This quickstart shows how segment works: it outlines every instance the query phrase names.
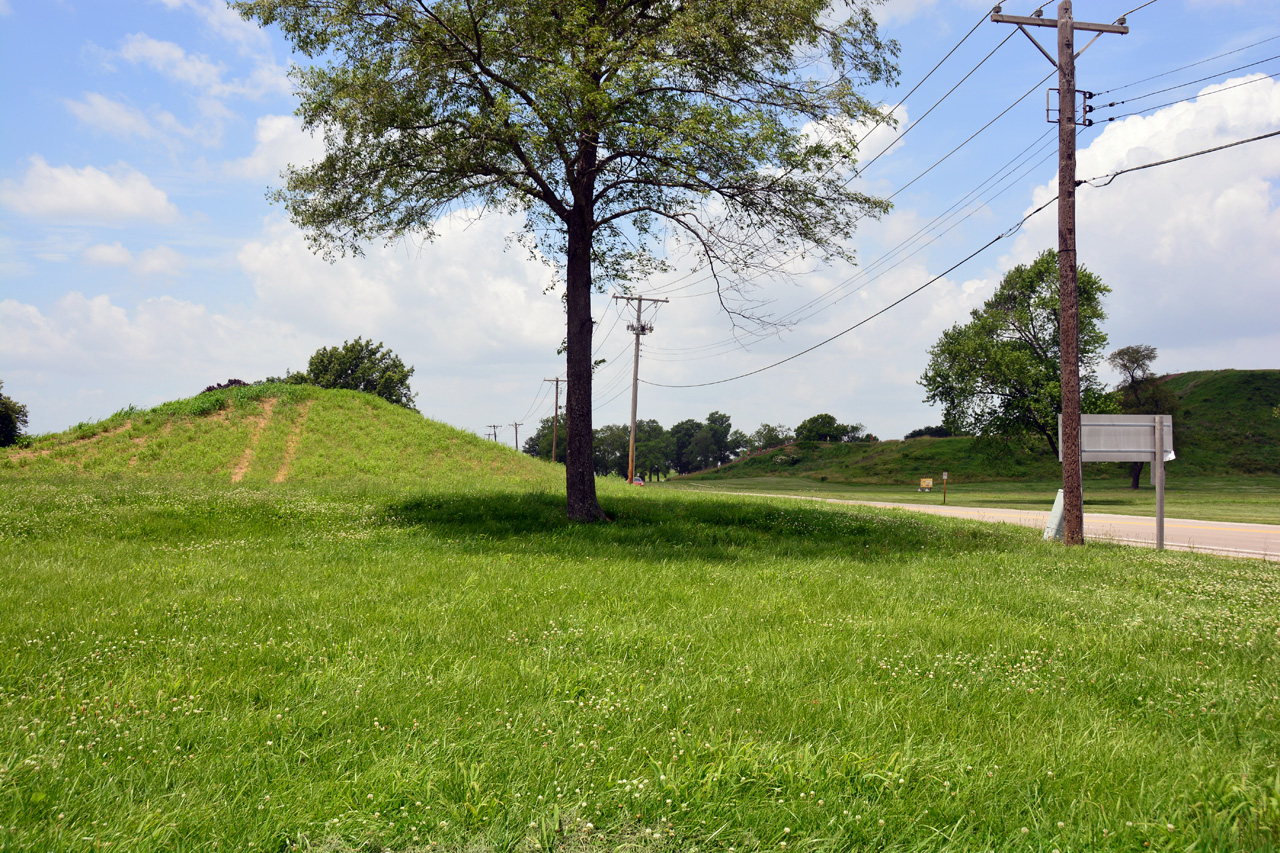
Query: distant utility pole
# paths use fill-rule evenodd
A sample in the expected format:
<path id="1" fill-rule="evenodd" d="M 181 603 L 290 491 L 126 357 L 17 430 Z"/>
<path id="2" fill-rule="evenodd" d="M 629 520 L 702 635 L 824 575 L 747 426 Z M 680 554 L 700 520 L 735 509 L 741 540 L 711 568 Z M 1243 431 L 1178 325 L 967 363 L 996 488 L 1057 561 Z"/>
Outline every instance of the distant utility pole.
<path id="1" fill-rule="evenodd" d="M 991 21 L 1016 25 L 1059 70 L 1059 100 L 1057 121 L 1059 129 L 1058 255 L 1060 278 L 1060 379 L 1062 403 L 1063 543 L 1071 545 L 1083 543 L 1083 510 L 1080 432 L 1081 416 L 1078 338 L 1077 262 L 1075 224 L 1076 158 L 1076 95 L 1074 34 L 1076 30 L 1104 33 L 1128 34 L 1129 30 L 1122 16 L 1115 25 L 1073 21 L 1071 0 L 1062 0 L 1058 5 L 1058 19 L 1043 18 L 1039 9 L 1030 17 L 1001 14 L 1001 6 L 994 7 Z M 1025 26 L 1056 27 L 1058 39 L 1058 61 L 1031 36 Z M 1087 126 L 1093 123 L 1086 116 L 1093 108 L 1085 105 L 1081 123 Z M 1093 93 L 1084 92 L 1087 101 Z"/>
<path id="2" fill-rule="evenodd" d="M 559 403 L 560 395 L 560 383 L 564 381 L 567 386 L 567 381 L 558 377 L 554 379 L 544 379 L 544 382 L 555 382 L 555 405 L 553 423 L 553 445 L 551 455 L 551 461 L 555 462 L 557 458 L 558 424 Z"/>
<path id="3" fill-rule="evenodd" d="M 518 423 L 512 423 L 515 433 L 515 448 L 517 451 L 520 449 L 518 439 L 518 427 L 524 424 Z"/>
<path id="4" fill-rule="evenodd" d="M 501 425 L 487 425 L 491 431 L 491 436 L 494 441 L 498 441 L 498 430 Z"/>
<path id="5" fill-rule="evenodd" d="M 638 367 L 641 336 L 653 332 L 652 324 L 645 324 L 642 319 L 642 307 L 646 300 L 653 303 L 666 303 L 670 300 L 649 298 L 641 296 L 635 297 L 614 295 L 612 299 L 636 302 L 636 323 L 628 325 L 628 330 L 635 334 L 635 344 L 633 366 L 633 383 L 631 409 L 628 474 L 628 484 L 633 483 L 635 476 L 635 453 L 638 392 Z"/>

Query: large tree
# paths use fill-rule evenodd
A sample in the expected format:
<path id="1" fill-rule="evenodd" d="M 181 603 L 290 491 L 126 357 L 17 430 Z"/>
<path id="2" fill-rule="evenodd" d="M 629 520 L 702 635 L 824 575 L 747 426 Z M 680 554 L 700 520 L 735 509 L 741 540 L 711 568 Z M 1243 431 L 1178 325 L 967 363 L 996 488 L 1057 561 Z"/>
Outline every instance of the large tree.
<path id="1" fill-rule="evenodd" d="M 1057 452 L 1057 416 L 1061 409 L 1058 264 L 1056 251 L 1046 250 L 1031 265 L 1018 265 L 1007 273 L 993 296 L 978 310 L 972 310 L 970 322 L 950 327 L 930 350 L 929 364 L 919 383 L 927 390 L 926 402 L 943 404 L 944 426 L 954 433 L 1004 436 L 1028 431 L 1043 437 L 1053 452 Z M 1092 413 L 1114 412 L 1116 405 L 1095 373 L 1107 341 L 1101 325 L 1105 317 L 1101 300 L 1111 290 L 1084 267 L 1079 267 L 1077 280 L 1079 311 L 1079 355 L 1082 411 Z"/>
<path id="2" fill-rule="evenodd" d="M 294 72 L 304 125 L 325 135 L 326 155 L 316 164 L 290 169 L 277 195 L 323 253 L 359 253 L 370 239 L 427 236 L 438 218 L 463 209 L 524 214 L 526 245 L 558 264 L 564 278 L 568 388 L 568 513 L 575 520 L 603 518 L 594 492 L 591 413 L 592 293 L 611 283 L 624 286 L 671 262 L 682 245 L 713 275 L 727 310 L 744 310 L 728 291 L 752 270 L 780 270 L 796 254 L 844 255 L 856 221 L 887 210 L 887 203 L 861 193 L 850 179 L 859 125 L 881 116 L 858 88 L 893 76 L 897 45 L 880 39 L 866 0 L 848 0 L 849 18 L 829 14 L 828 0 L 241 0 L 234 5 L 246 16 L 279 29 L 312 64 Z"/>

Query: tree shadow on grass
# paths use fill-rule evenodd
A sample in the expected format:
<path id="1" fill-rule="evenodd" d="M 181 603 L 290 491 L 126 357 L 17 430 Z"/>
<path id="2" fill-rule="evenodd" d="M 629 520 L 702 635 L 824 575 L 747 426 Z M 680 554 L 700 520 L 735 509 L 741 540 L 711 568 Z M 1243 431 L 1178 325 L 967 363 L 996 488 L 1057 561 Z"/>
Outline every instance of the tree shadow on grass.
<path id="1" fill-rule="evenodd" d="M 611 521 L 592 524 L 573 523 L 565 517 L 564 497 L 548 494 L 523 493 L 445 494 L 418 495 L 386 504 L 381 521 L 391 527 L 423 530 L 463 548 L 578 554 L 589 547 L 594 555 L 658 560 L 677 559 L 723 560 L 756 557 L 829 558 L 855 553 L 860 559 L 936 550 L 948 552 L 1001 551 L 1024 546 L 1027 535 L 1021 529 L 863 507 L 836 507 L 809 504 L 781 505 L 754 499 L 706 500 L 675 494 L 604 498 L 601 503 Z"/>

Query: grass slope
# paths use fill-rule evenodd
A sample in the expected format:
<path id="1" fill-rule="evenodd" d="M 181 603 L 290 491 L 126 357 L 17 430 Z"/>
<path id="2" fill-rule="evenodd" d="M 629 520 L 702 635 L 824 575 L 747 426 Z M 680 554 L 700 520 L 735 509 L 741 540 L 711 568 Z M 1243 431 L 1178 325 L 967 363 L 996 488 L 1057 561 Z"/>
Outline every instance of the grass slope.
<path id="1" fill-rule="evenodd" d="M 1280 584 L 1275 565 L 1101 545 L 1064 549 L 1042 543 L 1033 531 L 876 511 L 601 486 L 611 525 L 565 522 L 562 496 L 525 485 L 466 492 L 437 478 L 422 490 L 369 488 L 356 494 L 321 476 L 285 489 L 264 481 L 229 484 L 234 444 L 206 477 L 82 476 L 76 467 L 0 470 L 0 848 L 18 850 L 356 850 L 541 851 L 1275 850 L 1280 842 Z"/>
<path id="2" fill-rule="evenodd" d="M 1197 474 L 1280 474 L 1280 419 L 1273 417 L 1273 410 L 1280 402 L 1280 370 L 1221 370 L 1189 372 L 1168 377 L 1164 381 L 1178 396 L 1184 410 L 1181 414 L 1183 426 L 1178 435 L 1178 464 Z"/>
<path id="3" fill-rule="evenodd" d="M 68 472 L 91 475 L 164 476 L 256 485 L 336 481 L 363 486 L 419 487 L 434 484 L 471 488 L 520 485 L 555 489 L 562 479 L 562 470 L 364 393 L 283 384 L 229 388 L 143 410 L 128 408 L 103 421 L 78 426 L 63 433 L 39 437 L 30 447 L 6 452 L 0 459 L 0 469 L 26 475 Z"/>

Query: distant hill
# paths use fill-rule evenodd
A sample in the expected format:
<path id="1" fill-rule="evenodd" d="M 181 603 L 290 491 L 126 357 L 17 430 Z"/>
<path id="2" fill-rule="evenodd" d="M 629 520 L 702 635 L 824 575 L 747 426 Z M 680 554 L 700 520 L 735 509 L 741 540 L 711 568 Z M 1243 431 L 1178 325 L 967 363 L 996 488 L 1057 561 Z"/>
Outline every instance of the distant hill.
<path id="1" fill-rule="evenodd" d="M 59 471 L 84 475 L 168 476 L 260 485 L 316 481 L 416 485 L 498 486 L 519 484 L 562 488 L 562 469 L 472 434 L 429 419 L 370 394 L 295 385 L 271 384 L 220 389 L 146 410 L 128 408 L 100 422 L 83 424 L 62 433 L 38 437 L 30 448 L 7 448 L 0 457 L 0 477 Z"/>
<path id="2" fill-rule="evenodd" d="M 1059 463 L 1041 440 L 1008 443 L 964 437 L 944 438 L 921 437 L 905 441 L 887 441 L 871 444 L 824 444 L 804 442 L 726 465 L 716 470 L 689 475 L 688 479 L 707 480 L 771 476 L 804 477 L 833 482 L 877 484 L 912 482 L 921 477 L 939 477 L 941 470 L 967 482 L 1052 479 L 1060 475 Z M 1170 465 L 1170 476 L 1202 476 L 1248 474 L 1280 474 L 1280 421 L 1271 414 L 1280 399 L 1280 370 L 1221 370 L 1180 373 L 1162 379 L 1179 399 L 1179 411 L 1174 413 L 1176 462 Z M 1090 463 L 1084 466 L 1085 479 L 1117 479 L 1129 476 L 1119 464 Z"/>

